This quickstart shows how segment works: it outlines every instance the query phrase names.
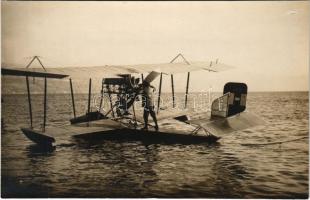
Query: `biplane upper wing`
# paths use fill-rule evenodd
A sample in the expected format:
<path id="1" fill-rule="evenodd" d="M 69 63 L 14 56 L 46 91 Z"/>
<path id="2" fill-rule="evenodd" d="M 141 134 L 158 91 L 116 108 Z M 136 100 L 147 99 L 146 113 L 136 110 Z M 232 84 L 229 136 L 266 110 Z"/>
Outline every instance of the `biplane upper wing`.
<path id="1" fill-rule="evenodd" d="M 183 63 L 170 63 L 150 64 L 144 64 L 132 65 L 122 66 L 125 68 L 129 70 L 135 71 L 135 73 L 139 73 L 150 72 L 154 71 L 161 72 L 167 74 L 181 73 L 194 71 L 203 70 L 217 72 L 226 70 L 233 67 L 226 65 L 222 63 L 216 63 L 212 64 L 212 62 L 190 62 L 186 63 L 182 62 Z"/>
<path id="2" fill-rule="evenodd" d="M 4 75 L 22 76 L 40 77 L 52 78 L 61 79 L 67 77 L 69 76 L 65 74 L 53 73 L 47 72 L 43 70 L 44 71 L 35 71 L 31 69 L 27 69 L 9 68 L 2 68 L 1 70 L 1 74 Z"/>
<path id="3" fill-rule="evenodd" d="M 149 64 L 125 65 L 114 65 L 94 66 L 84 67 L 80 66 L 74 67 L 56 67 L 46 68 L 47 72 L 42 68 L 24 68 L 8 67 L 8 65 L 2 64 L 2 75 L 32 76 L 37 77 L 47 77 L 51 78 L 60 77 L 80 77 L 84 78 L 91 77 L 107 77 L 116 76 L 120 74 L 135 74 L 148 73 L 153 71 L 160 72 L 166 74 L 171 74 L 178 73 L 195 71 L 200 70 L 205 70 L 214 72 L 223 71 L 232 67 L 221 63 L 203 62 L 190 62 L 188 63 L 171 63 Z"/>

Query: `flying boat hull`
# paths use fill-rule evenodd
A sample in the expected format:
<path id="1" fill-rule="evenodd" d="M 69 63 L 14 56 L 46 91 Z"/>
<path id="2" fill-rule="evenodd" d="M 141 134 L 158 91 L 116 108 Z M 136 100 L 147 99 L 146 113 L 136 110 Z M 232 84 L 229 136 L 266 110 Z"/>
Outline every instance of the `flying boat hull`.
<path id="1" fill-rule="evenodd" d="M 130 127 L 126 126 L 120 122 L 109 119 L 103 119 L 94 121 L 59 127 L 46 127 L 45 131 L 36 130 L 28 128 L 23 128 L 21 129 L 25 136 L 32 141 L 37 144 L 42 145 L 51 145 L 56 142 L 65 138 L 72 137 L 78 140 L 97 141 L 111 140 L 116 141 L 141 141 L 147 143 L 152 143 L 185 144 L 208 143 L 213 143 L 221 138 L 213 135 L 192 134 L 188 131 L 175 129 L 164 125 L 157 132 L 151 127 L 147 130 L 142 130 L 141 127 Z"/>

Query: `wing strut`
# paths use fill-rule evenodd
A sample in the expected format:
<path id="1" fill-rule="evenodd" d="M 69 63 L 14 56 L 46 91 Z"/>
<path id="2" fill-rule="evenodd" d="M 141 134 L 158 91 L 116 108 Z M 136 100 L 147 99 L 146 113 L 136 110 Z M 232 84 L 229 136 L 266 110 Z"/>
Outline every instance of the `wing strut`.
<path id="1" fill-rule="evenodd" d="M 187 79 L 186 91 L 185 98 L 185 109 L 187 105 L 187 100 L 188 92 L 189 84 L 190 72 L 188 72 Z M 179 57 L 181 57 L 186 64 L 189 65 L 190 65 L 190 64 L 180 52 L 174 59 L 172 59 L 170 63 L 172 63 Z M 172 91 L 173 103 L 173 107 L 175 107 L 174 91 L 173 79 L 173 75 L 171 73 L 171 81 Z"/>
<path id="2" fill-rule="evenodd" d="M 109 85 L 106 85 L 107 90 L 110 104 L 110 112 L 109 110 L 106 114 L 106 116 L 111 112 L 113 119 L 115 116 L 114 111 L 114 107 L 118 104 L 114 104 L 114 106 L 112 100 L 111 91 Z"/>
<path id="3" fill-rule="evenodd" d="M 28 99 L 29 108 L 30 122 L 30 127 L 32 130 L 33 124 L 32 112 L 31 97 L 29 83 L 29 79 L 27 75 L 26 78 L 27 91 Z"/>
<path id="4" fill-rule="evenodd" d="M 98 118 L 99 116 L 100 111 L 101 112 L 103 101 L 103 91 L 104 93 L 103 89 L 104 90 L 103 86 L 104 88 L 103 82 L 103 80 L 101 86 L 101 90 L 100 103 L 98 113 Z"/>
<path id="5" fill-rule="evenodd" d="M 91 94 L 91 84 L 92 82 L 90 77 L 89 82 L 89 86 L 88 101 L 88 108 L 87 113 L 88 117 L 88 121 L 90 121 L 90 108 Z"/>
<path id="6" fill-rule="evenodd" d="M 70 85 L 71 95 L 73 110 L 74 118 L 76 118 L 76 114 L 75 105 L 74 96 L 72 82 L 71 78 L 69 79 L 70 81 Z"/>
<path id="7" fill-rule="evenodd" d="M 47 79 L 45 76 L 44 81 L 44 115 L 43 128 L 43 132 L 45 132 L 46 121 L 47 107 Z"/>
<path id="8" fill-rule="evenodd" d="M 42 63 L 38 56 L 34 56 L 31 61 L 30 61 L 26 67 L 27 68 L 29 68 L 31 64 L 32 64 L 35 59 L 36 59 L 44 70 L 45 72 L 46 70 L 46 69 Z"/>
<path id="9" fill-rule="evenodd" d="M 188 71 L 187 78 L 186 92 L 185 97 L 185 109 L 187 106 L 188 92 L 189 86 L 190 72 L 189 73 Z"/>
<path id="10" fill-rule="evenodd" d="M 160 75 L 159 91 L 158 95 L 157 110 L 157 114 L 158 114 L 160 106 L 161 91 L 162 83 L 162 72 Z"/>
<path id="11" fill-rule="evenodd" d="M 46 70 L 44 66 L 39 58 L 39 56 L 34 56 L 31 61 L 30 61 L 26 67 L 27 68 L 31 67 L 29 66 L 35 61 L 33 60 L 37 60 L 41 66 L 44 70 L 45 72 Z M 33 83 L 35 83 L 35 77 L 33 77 Z"/>
<path id="12" fill-rule="evenodd" d="M 171 74 L 171 81 L 172 93 L 173 107 L 174 109 L 175 105 L 175 100 L 174 89 L 174 85 L 173 74 Z"/>
<path id="13" fill-rule="evenodd" d="M 190 64 L 180 52 L 174 59 L 172 59 L 170 63 L 172 63 L 179 57 L 181 57 L 184 61 L 186 64 L 190 65 Z"/>

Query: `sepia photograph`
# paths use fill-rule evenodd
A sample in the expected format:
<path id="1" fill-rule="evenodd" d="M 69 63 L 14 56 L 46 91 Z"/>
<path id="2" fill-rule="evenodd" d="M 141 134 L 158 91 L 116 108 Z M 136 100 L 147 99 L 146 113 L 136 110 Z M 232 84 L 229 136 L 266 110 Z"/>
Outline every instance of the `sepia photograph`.
<path id="1" fill-rule="evenodd" d="M 87 1 L 1 1 L 1 198 L 172 198 L 251 199 L 255 198 L 272 199 L 309 199 L 309 73 L 310 1 Z"/>

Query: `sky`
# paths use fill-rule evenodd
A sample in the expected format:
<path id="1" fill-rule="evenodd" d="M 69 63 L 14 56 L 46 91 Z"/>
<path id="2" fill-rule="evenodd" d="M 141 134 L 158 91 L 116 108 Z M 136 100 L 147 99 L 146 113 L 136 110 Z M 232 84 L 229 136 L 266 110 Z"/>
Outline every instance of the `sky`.
<path id="1" fill-rule="evenodd" d="M 34 55 L 40 55 L 45 67 L 82 66 L 158 63 L 168 62 L 180 52 L 190 61 L 206 61 L 219 59 L 223 63 L 237 67 L 228 71 L 216 73 L 201 71 L 191 73 L 190 91 L 205 91 L 211 88 L 216 91 L 221 91 L 226 82 L 244 82 L 248 85 L 249 91 L 305 91 L 309 89 L 309 26 L 310 14 L 308 1 L 293 1 L 209 2 L 7 2 L 3 1 L 1 9 L 1 40 L 2 44 L 1 53 L 1 62 L 24 67 Z M 187 74 L 175 74 L 175 91 L 180 92 L 185 91 Z M 170 76 L 163 76 L 163 91 L 170 91 Z M 86 86 L 89 80 L 84 80 L 79 83 Z M 159 84 L 157 79 L 153 85 Z"/>

